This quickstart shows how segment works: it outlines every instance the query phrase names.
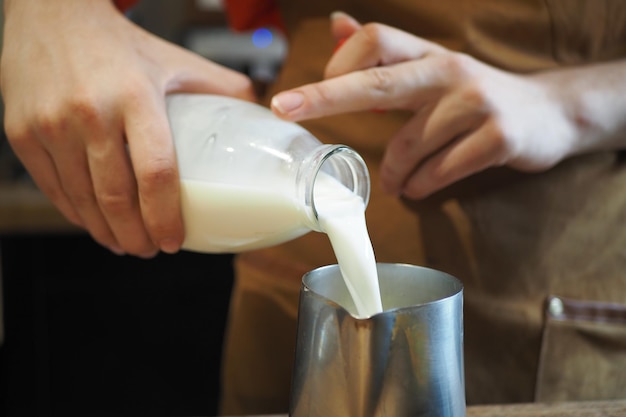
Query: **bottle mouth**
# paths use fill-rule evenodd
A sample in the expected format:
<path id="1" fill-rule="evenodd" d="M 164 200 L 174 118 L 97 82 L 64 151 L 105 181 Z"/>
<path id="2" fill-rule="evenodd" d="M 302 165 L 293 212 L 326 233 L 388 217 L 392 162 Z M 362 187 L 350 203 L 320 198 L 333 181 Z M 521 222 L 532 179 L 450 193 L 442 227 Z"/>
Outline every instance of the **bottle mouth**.
<path id="1" fill-rule="evenodd" d="M 305 205 L 311 209 L 310 214 L 313 230 L 321 231 L 319 223 L 319 214 L 316 207 L 315 200 L 315 189 L 318 177 L 322 173 L 326 173 L 335 179 L 349 190 L 362 198 L 366 208 L 369 201 L 370 195 L 370 176 L 365 162 L 361 156 L 354 150 L 348 146 L 344 145 L 323 145 L 314 153 L 312 159 L 308 165 L 311 180 L 305 182 L 304 197 Z"/>

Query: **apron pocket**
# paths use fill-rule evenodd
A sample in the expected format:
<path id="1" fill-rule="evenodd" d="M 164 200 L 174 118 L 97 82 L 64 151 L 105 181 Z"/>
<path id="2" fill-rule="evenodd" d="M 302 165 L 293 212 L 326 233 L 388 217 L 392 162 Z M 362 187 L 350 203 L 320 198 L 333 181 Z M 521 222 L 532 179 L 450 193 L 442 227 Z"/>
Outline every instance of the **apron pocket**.
<path id="1" fill-rule="evenodd" d="M 546 317 L 543 335 L 535 397 L 536 401 L 544 402 L 567 401 L 602 400 L 626 398 L 626 305 L 568 299 L 551 295 L 546 302 Z"/>

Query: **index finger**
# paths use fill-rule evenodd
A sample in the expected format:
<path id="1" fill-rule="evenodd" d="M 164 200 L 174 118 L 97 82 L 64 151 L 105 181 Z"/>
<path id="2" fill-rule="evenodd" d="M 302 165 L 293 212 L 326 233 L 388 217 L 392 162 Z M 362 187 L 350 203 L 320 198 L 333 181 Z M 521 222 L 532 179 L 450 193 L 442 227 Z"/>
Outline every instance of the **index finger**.
<path id="1" fill-rule="evenodd" d="M 184 238 L 183 224 L 180 205 L 180 184 L 174 144 L 170 129 L 166 111 L 165 100 L 163 96 L 156 97 L 152 99 L 144 100 L 139 103 L 130 103 L 125 119 L 125 126 L 130 154 L 137 183 L 141 212 L 147 230 L 153 242 L 162 250 L 169 253 L 177 251 L 180 247 Z"/>
<path id="2" fill-rule="evenodd" d="M 296 121 L 321 117 L 342 113 L 378 109 L 417 109 L 440 94 L 440 89 L 447 84 L 446 72 L 441 70 L 435 59 L 416 60 L 383 67 L 376 67 L 354 72 L 280 93 L 272 98 L 271 107 L 280 116 L 286 119 Z"/>

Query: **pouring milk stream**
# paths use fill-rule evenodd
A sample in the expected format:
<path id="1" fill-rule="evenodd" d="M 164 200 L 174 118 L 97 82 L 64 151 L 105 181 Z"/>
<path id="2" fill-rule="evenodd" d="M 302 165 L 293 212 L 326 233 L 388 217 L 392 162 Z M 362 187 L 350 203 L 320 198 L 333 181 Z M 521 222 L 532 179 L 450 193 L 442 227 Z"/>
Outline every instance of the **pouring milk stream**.
<path id="1" fill-rule="evenodd" d="M 365 213 L 365 205 L 362 199 L 332 179 L 328 179 L 329 184 L 320 184 L 319 193 L 316 197 L 320 224 L 323 230 L 328 236 L 336 257 L 344 280 L 357 309 L 358 317 L 365 318 L 383 311 L 380 292 L 375 256 L 366 226 Z"/>
<path id="2" fill-rule="evenodd" d="M 168 109 L 181 177 L 181 204 L 186 236 L 183 249 L 201 252 L 238 252 L 275 245 L 295 238 L 313 230 L 327 234 L 357 311 L 351 313 L 358 318 L 366 318 L 382 311 L 375 257 L 365 222 L 365 210 L 369 196 L 369 178 L 364 162 L 352 149 L 341 145 L 323 145 L 299 125 L 281 120 L 265 107 L 236 99 L 211 95 L 177 94 L 168 97 Z"/>

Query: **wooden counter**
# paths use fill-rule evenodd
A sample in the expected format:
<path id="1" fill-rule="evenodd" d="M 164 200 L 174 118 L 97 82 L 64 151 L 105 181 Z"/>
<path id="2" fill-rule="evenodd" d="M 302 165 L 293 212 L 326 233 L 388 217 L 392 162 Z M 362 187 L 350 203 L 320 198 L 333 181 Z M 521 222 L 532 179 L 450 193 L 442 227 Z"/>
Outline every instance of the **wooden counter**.
<path id="1" fill-rule="evenodd" d="M 626 417 L 626 399 L 617 401 L 587 402 L 562 403 L 548 404 L 525 404 L 503 405 L 473 406 L 468 406 L 466 417 Z M 287 415 L 269 415 L 261 417 L 287 417 Z"/>
<path id="2" fill-rule="evenodd" d="M 467 408 L 467 417 L 626 417 L 626 400 L 618 401 L 594 402 L 559 403 L 551 404 L 529 404 L 478 406 L 471 406 Z"/>

